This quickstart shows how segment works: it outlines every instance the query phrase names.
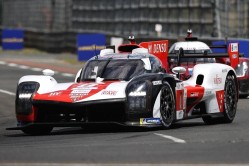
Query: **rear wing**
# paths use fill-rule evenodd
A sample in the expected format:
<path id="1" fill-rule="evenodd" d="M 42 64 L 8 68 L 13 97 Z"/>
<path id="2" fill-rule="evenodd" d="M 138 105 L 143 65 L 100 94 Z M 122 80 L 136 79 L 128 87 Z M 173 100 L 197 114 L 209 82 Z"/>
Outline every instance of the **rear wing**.
<path id="1" fill-rule="evenodd" d="M 167 61 L 168 57 L 168 40 L 162 40 L 158 41 L 155 41 L 143 42 L 139 44 L 140 47 L 147 48 L 150 54 L 154 55 L 161 61 L 163 68 L 167 70 L 168 69 L 168 65 Z"/>
<path id="2" fill-rule="evenodd" d="M 202 54 L 184 54 L 184 52 L 182 48 L 181 47 L 179 51 L 176 56 L 176 54 L 169 54 L 168 57 L 171 58 L 177 58 L 177 65 L 180 65 L 181 59 L 186 58 L 217 58 L 215 59 L 229 58 L 230 60 L 230 65 L 234 68 L 236 68 L 239 63 L 239 56 L 238 47 L 238 43 L 230 43 L 227 51 L 229 52 L 225 53 L 209 53 L 205 52 Z M 216 48 L 225 48 L 222 46 L 216 46 Z"/>
<path id="3" fill-rule="evenodd" d="M 168 40 L 163 40 L 159 41 L 155 41 L 143 42 L 139 44 L 135 44 L 134 42 L 129 44 L 125 44 L 121 45 L 118 47 L 118 51 L 121 53 L 131 53 L 133 49 L 140 48 L 144 48 L 148 49 L 148 52 L 153 55 L 157 57 L 161 62 L 164 69 L 165 67 L 166 71 L 168 67 L 167 59 L 168 53 Z M 113 47 L 112 49 L 114 49 Z"/>

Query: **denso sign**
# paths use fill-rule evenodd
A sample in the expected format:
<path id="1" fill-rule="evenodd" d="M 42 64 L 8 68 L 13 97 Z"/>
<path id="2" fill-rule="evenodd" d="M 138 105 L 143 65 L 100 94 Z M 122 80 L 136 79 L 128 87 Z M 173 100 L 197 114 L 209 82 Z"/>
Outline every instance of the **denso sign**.
<path id="1" fill-rule="evenodd" d="M 167 52 L 167 44 L 165 43 L 160 43 L 162 44 L 157 44 L 149 45 L 148 48 L 149 52 L 154 54 L 155 53 L 163 53 Z"/>

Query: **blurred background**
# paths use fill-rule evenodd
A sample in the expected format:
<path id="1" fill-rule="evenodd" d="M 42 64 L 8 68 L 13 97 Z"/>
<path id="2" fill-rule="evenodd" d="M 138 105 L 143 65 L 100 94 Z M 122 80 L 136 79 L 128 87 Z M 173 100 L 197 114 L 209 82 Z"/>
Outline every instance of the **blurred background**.
<path id="1" fill-rule="evenodd" d="M 0 0 L 0 18 L 1 30 L 5 28 L 20 28 L 24 30 L 24 46 L 43 50 L 51 52 L 63 52 L 65 51 L 76 52 L 76 36 L 80 33 L 101 33 L 106 35 L 106 44 L 110 44 L 110 37 L 121 37 L 125 39 L 130 35 L 134 35 L 138 41 L 143 41 L 159 39 L 169 39 L 171 44 L 181 37 L 186 36 L 187 29 L 191 28 L 193 31 L 193 35 L 208 43 L 212 40 L 216 40 L 228 38 L 239 39 L 249 39 L 249 0 Z"/>

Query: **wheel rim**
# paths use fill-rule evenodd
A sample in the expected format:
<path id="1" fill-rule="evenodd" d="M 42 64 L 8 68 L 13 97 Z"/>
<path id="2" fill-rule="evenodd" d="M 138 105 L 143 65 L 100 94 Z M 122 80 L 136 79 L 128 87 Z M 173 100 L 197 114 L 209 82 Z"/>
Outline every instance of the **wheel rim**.
<path id="1" fill-rule="evenodd" d="M 164 122 L 168 124 L 171 124 L 172 120 L 173 122 L 174 110 L 175 106 L 174 105 L 175 102 L 174 101 L 173 95 L 171 90 L 170 89 L 165 87 L 165 88 L 162 89 L 161 98 L 161 115 Z"/>
<path id="2" fill-rule="evenodd" d="M 225 110 L 227 114 L 230 119 L 234 118 L 236 111 L 236 99 L 237 101 L 236 97 L 237 95 L 236 93 L 236 89 L 234 84 L 232 80 L 228 81 L 228 82 L 225 87 Z"/>

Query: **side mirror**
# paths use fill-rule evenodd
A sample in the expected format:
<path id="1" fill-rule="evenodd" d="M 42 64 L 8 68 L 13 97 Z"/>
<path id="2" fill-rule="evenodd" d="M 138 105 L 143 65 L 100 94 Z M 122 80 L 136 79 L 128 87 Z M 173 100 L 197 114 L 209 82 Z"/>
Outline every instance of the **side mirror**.
<path id="1" fill-rule="evenodd" d="M 50 69 L 46 69 L 42 71 L 43 73 L 43 75 L 48 76 L 52 76 L 56 73 L 52 70 Z"/>
<path id="2" fill-rule="evenodd" d="M 186 69 L 183 67 L 174 67 L 172 70 L 172 72 L 175 74 L 179 74 L 177 75 L 182 74 L 186 73 Z"/>
<path id="3" fill-rule="evenodd" d="M 186 69 L 183 67 L 177 66 L 179 67 L 174 67 L 172 70 L 173 73 L 176 74 L 178 79 L 180 79 L 180 74 L 182 74 L 186 73 Z"/>

